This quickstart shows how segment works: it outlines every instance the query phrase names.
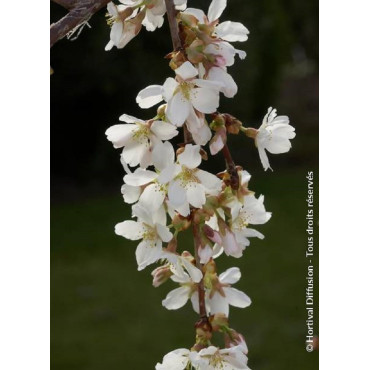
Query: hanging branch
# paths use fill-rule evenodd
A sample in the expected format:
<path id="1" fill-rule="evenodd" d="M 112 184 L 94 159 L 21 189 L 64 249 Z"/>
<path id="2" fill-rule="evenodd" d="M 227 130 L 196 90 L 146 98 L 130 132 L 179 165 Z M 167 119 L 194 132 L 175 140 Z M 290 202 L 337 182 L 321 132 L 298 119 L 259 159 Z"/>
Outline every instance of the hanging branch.
<path id="1" fill-rule="evenodd" d="M 70 10 L 68 14 L 55 23 L 51 24 L 50 29 L 50 48 L 58 41 L 64 37 L 70 32 L 80 25 L 87 21 L 98 11 L 107 5 L 111 0 L 52 0 L 55 2 Z"/>

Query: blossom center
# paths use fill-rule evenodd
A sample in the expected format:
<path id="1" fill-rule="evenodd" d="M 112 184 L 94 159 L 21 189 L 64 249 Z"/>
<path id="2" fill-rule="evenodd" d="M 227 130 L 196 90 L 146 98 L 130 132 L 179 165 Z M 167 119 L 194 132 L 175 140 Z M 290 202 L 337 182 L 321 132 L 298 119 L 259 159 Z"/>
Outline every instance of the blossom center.
<path id="1" fill-rule="evenodd" d="M 137 124 L 138 126 L 137 130 L 136 128 L 135 130 L 132 137 L 133 139 L 134 140 L 140 143 L 143 143 L 147 141 L 149 137 L 150 133 L 150 129 L 145 125 L 141 124 Z"/>
<path id="2" fill-rule="evenodd" d="M 196 176 L 197 169 L 190 169 L 184 166 L 182 166 L 182 170 L 178 176 L 179 181 L 180 180 L 182 188 L 187 186 L 192 184 L 190 183 L 200 183 L 199 179 Z"/>

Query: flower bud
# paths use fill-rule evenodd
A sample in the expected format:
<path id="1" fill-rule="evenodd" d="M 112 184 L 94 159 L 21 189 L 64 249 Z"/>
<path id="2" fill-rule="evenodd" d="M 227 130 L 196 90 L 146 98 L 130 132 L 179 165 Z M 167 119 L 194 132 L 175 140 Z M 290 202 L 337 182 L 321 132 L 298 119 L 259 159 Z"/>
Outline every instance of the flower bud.
<path id="1" fill-rule="evenodd" d="M 168 264 L 161 266 L 152 271 L 151 275 L 153 276 L 153 285 L 154 287 L 158 287 L 168 280 L 173 274 L 170 268 L 170 265 Z"/>

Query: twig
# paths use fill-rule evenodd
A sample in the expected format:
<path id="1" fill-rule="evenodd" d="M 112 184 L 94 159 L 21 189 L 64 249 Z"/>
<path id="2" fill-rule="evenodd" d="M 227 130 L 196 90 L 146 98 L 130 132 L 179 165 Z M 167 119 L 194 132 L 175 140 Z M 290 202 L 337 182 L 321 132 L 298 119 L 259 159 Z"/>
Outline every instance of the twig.
<path id="1" fill-rule="evenodd" d="M 173 0 L 165 0 L 167 15 L 173 46 L 174 51 L 180 50 L 182 49 L 182 45 L 181 40 L 179 34 L 178 26 L 176 18 L 177 12 Z"/>
<path id="2" fill-rule="evenodd" d="M 231 188 L 235 190 L 239 189 L 239 175 L 232 157 L 228 147 L 226 143 L 225 142 L 224 148 L 223 146 L 222 152 L 224 156 L 226 164 L 227 172 L 229 173 L 230 177 L 230 184 Z"/>
<path id="3" fill-rule="evenodd" d="M 96 12 L 107 5 L 110 0 L 56 0 L 54 1 L 62 5 L 62 3 L 67 6 L 75 4 L 68 14 L 55 23 L 50 26 L 50 45 L 51 47 L 58 41 L 67 35 L 71 31 L 73 30 L 81 24 L 88 21 Z"/>

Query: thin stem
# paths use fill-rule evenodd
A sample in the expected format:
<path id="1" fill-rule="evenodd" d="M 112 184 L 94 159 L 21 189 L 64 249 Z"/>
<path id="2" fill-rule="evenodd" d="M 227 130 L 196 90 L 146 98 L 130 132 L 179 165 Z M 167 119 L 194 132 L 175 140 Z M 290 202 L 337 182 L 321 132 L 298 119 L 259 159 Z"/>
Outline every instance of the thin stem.
<path id="1" fill-rule="evenodd" d="M 171 36 L 173 47 L 175 51 L 182 49 L 182 45 L 181 40 L 179 34 L 178 26 L 176 18 L 177 12 L 173 0 L 165 0 L 167 15 Z"/>
<path id="2" fill-rule="evenodd" d="M 196 267 L 202 271 L 202 264 L 200 263 L 200 259 L 198 251 L 201 246 L 201 242 L 199 232 L 199 227 L 195 222 L 193 219 L 193 224 L 194 248 L 194 255 L 196 262 Z M 207 318 L 207 314 L 205 302 L 205 294 L 203 277 L 200 282 L 198 284 L 199 306 L 199 313 L 201 318 Z"/>
<path id="3" fill-rule="evenodd" d="M 239 176 L 234 162 L 229 149 L 226 143 L 225 142 L 224 148 L 223 146 L 222 152 L 224 156 L 227 170 L 230 176 L 230 184 L 231 188 L 235 190 L 239 189 Z"/>

